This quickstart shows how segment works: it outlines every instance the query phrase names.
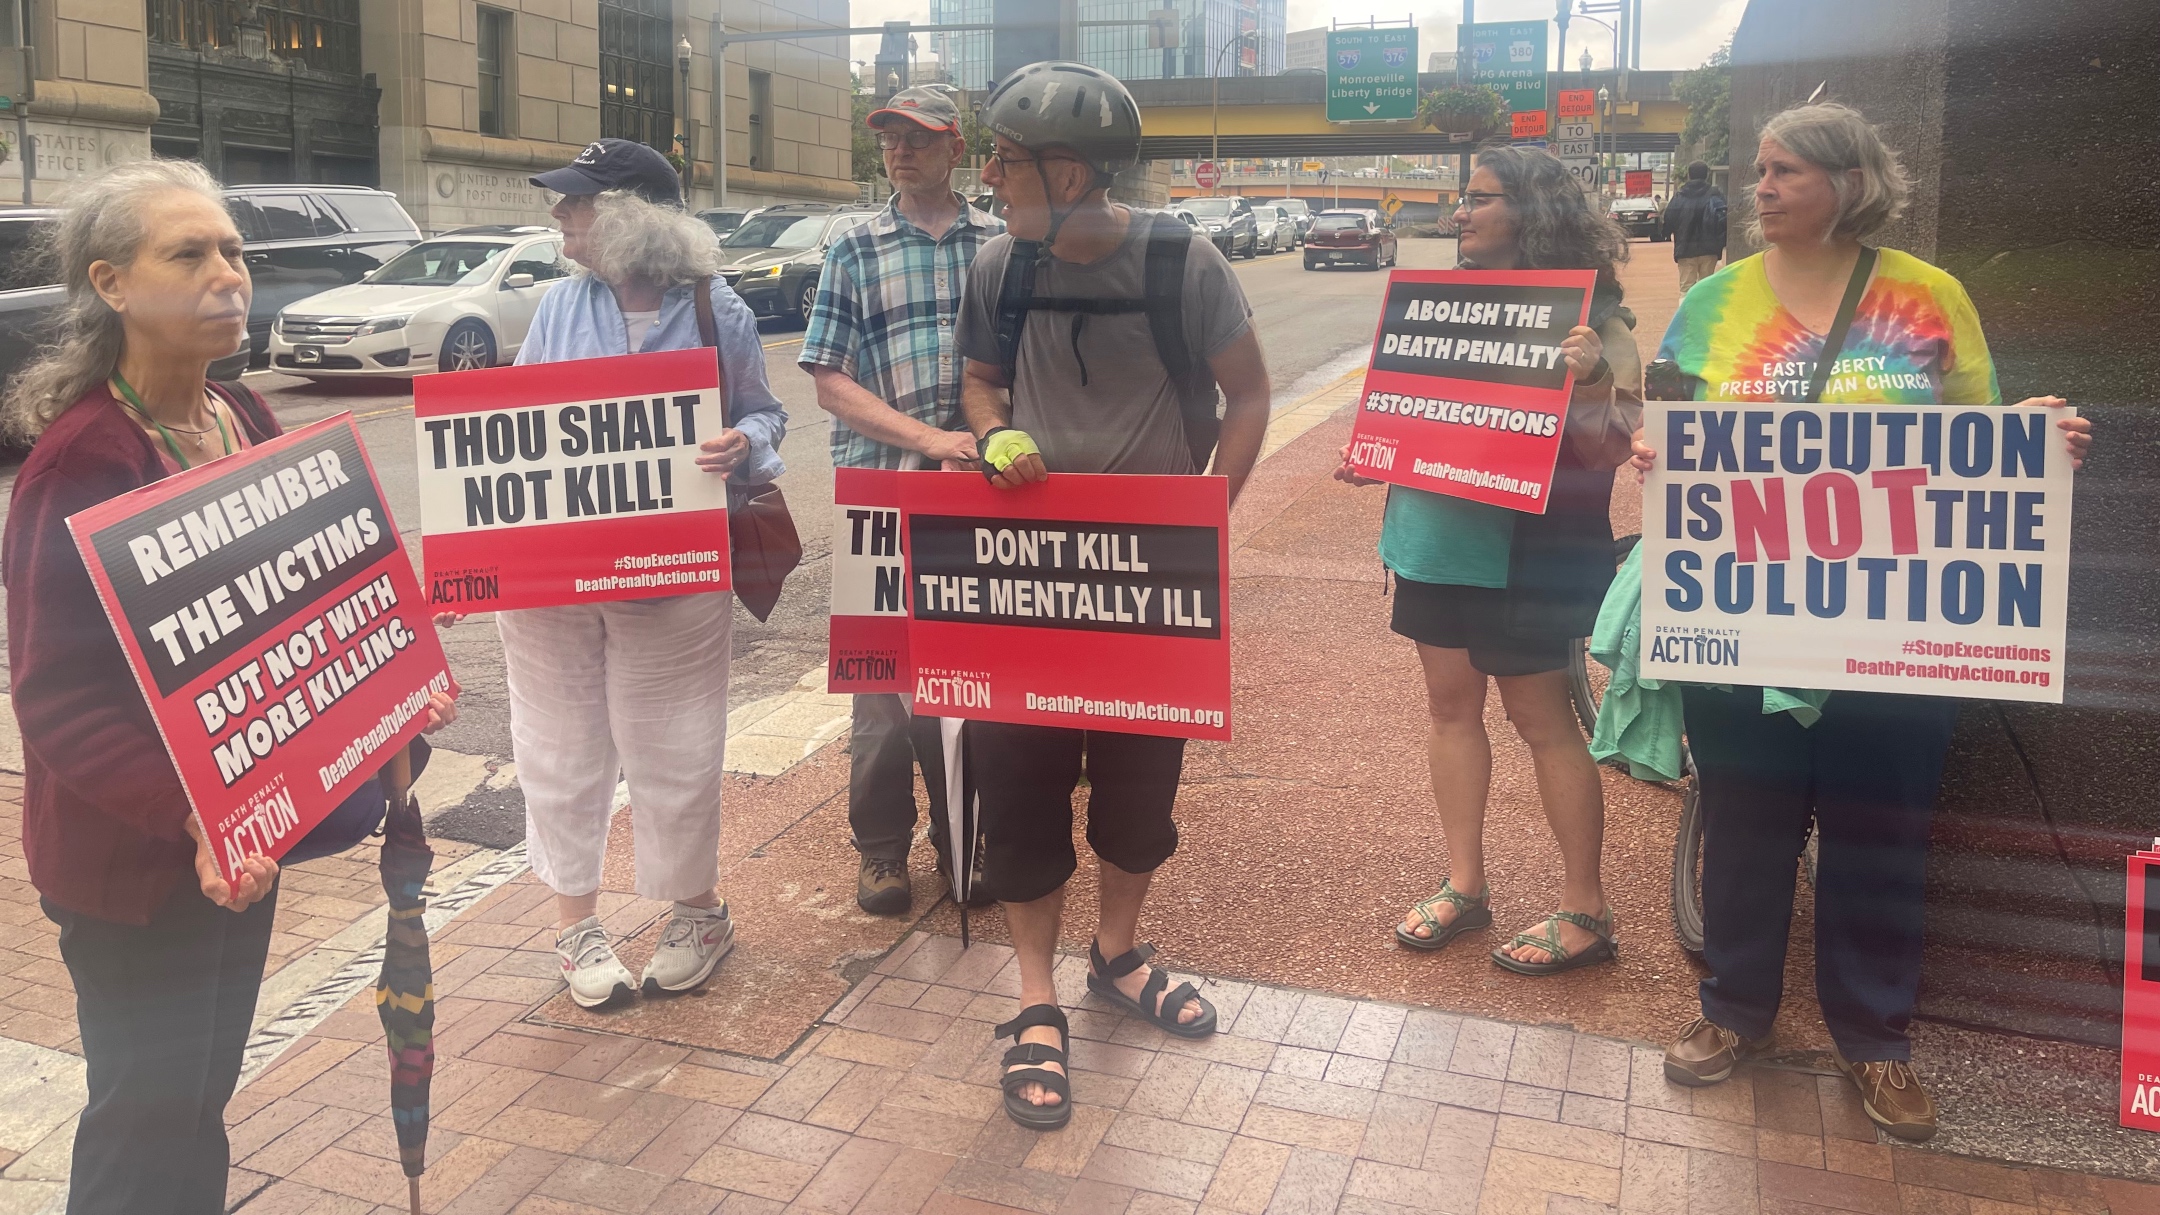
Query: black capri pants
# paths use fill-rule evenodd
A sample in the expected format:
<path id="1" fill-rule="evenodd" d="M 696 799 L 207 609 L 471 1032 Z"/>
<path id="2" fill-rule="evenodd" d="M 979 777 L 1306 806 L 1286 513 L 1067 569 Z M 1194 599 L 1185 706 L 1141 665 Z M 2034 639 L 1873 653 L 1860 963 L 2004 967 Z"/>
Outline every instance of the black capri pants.
<path id="1" fill-rule="evenodd" d="M 966 754 L 980 806 L 981 861 L 977 889 L 1001 902 L 1030 902 L 1061 888 L 1077 868 L 1071 799 L 1084 769 L 1089 782 L 1086 839 L 1097 858 L 1128 873 L 1151 873 L 1174 853 L 1179 840 L 1172 813 L 1182 767 L 1184 738 L 973 721 L 966 724 Z"/>

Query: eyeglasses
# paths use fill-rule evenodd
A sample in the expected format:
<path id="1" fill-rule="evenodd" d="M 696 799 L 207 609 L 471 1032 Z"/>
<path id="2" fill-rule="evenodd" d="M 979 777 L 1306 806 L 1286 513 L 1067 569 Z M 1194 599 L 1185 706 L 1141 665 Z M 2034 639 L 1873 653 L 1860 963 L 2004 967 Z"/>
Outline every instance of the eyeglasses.
<path id="1" fill-rule="evenodd" d="M 919 151 L 927 149 L 950 137 L 951 133 L 947 131 L 933 131 L 921 128 L 904 132 L 880 131 L 875 136 L 877 146 L 883 150 L 894 150 L 904 143 L 908 148 Z"/>
<path id="2" fill-rule="evenodd" d="M 1464 191 L 1459 209 L 1475 211 L 1493 202 L 1504 200 L 1508 197 L 1505 193 L 1470 191 Z"/>

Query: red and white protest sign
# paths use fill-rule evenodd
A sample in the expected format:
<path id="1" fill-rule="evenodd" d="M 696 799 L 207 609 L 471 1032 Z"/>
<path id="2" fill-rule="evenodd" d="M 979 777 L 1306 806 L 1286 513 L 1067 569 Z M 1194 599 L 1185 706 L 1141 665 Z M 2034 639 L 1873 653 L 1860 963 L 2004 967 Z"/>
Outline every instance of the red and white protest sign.
<path id="1" fill-rule="evenodd" d="M 2160 839 L 2154 846 L 2129 857 L 2127 865 L 2119 1120 L 2122 1126 L 2160 1132 Z"/>
<path id="2" fill-rule="evenodd" d="M 423 556 L 430 602 L 442 608 L 473 612 L 730 590 L 726 482 L 695 467 L 699 443 L 719 435 L 725 424 L 716 360 L 711 349 L 702 348 L 422 376 L 414 384 Z"/>
<path id="3" fill-rule="evenodd" d="M 1397 271 L 1391 277 L 1350 442 L 1350 462 L 1358 473 L 1392 483 L 1542 515 L 1546 506 L 1574 377 L 1559 348 L 1571 328 L 1587 321 L 1594 271 Z"/>
<path id="4" fill-rule="evenodd" d="M 1227 482 L 1220 477 L 1053 474 L 1047 481 L 1008 491 L 991 487 L 979 474 L 837 469 L 829 691 L 907 693 L 920 715 L 1224 740 L 1230 736 L 1230 657 L 1227 607 Z"/>
<path id="5" fill-rule="evenodd" d="M 446 660 L 377 479 L 348 413 L 115 498 L 70 517 L 70 528 L 223 874 L 234 880 L 245 855 L 282 855 L 421 730 L 430 693 L 452 689 Z"/>

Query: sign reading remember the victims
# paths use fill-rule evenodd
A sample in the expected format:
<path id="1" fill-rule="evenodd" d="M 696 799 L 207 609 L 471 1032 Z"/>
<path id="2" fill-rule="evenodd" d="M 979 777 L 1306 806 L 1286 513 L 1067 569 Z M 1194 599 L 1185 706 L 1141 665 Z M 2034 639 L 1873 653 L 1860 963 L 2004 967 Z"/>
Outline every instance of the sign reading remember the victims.
<path id="1" fill-rule="evenodd" d="M 222 871 L 230 881 L 247 854 L 281 855 L 421 730 L 429 694 L 452 688 L 446 662 L 410 564 L 350 415 L 341 415 L 71 515 L 69 526 Z"/>
<path id="2" fill-rule="evenodd" d="M 1574 378 L 1560 345 L 1587 317 L 1595 271 L 1395 271 L 1391 278 L 1350 442 L 1350 463 L 1358 473 L 1392 483 L 1540 514 L 1545 510 Z"/>
<path id="3" fill-rule="evenodd" d="M 702 348 L 422 376 L 414 382 L 423 557 L 431 602 L 443 608 L 475 612 L 728 590 L 731 586 L 725 480 L 694 465 L 699 445 L 725 428 L 717 365 L 712 350 Z"/>
<path id="4" fill-rule="evenodd" d="M 1659 458 L 1643 489 L 1642 676 L 1712 683 L 2061 702 L 2074 475 L 2056 421 L 2074 414 L 2064 409 L 1897 405 L 1741 405 L 1647 402 L 1644 432 Z"/>
<path id="5" fill-rule="evenodd" d="M 1055 474 L 1044 482 L 1009 491 L 992 488 L 977 474 L 840 469 L 836 473 L 829 690 L 836 693 L 903 692 L 923 715 L 1197 738 L 1229 738 L 1230 662 L 1227 622 L 1227 491 L 1223 478 Z"/>

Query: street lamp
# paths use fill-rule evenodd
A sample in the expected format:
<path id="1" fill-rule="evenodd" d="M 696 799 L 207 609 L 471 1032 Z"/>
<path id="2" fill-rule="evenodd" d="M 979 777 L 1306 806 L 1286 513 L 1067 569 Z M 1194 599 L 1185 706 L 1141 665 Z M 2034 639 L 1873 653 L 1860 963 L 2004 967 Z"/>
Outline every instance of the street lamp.
<path id="1" fill-rule="evenodd" d="M 677 108 L 682 117 L 682 146 L 683 166 L 680 172 L 681 186 L 685 203 L 689 202 L 691 190 L 694 183 L 695 138 L 689 107 L 690 94 L 689 79 L 693 49 L 687 38 L 679 38 L 675 51 L 681 85 L 680 100 Z"/>
<path id="2" fill-rule="evenodd" d="M 1211 162 L 1217 162 L 1217 171 L 1220 176 L 1219 153 L 1219 81 L 1223 61 L 1228 52 L 1247 40 L 1257 38 L 1258 30 L 1240 32 L 1218 52 L 1211 74 Z M 1218 189 L 1221 180 L 1218 175 Z"/>
<path id="3" fill-rule="evenodd" d="M 1601 133 L 1605 136 L 1608 155 L 1616 155 L 1616 144 L 1611 135 L 1611 93 L 1608 88 L 1600 86 L 1597 96 L 1600 111 L 1603 117 Z M 1601 157 L 1599 165 L 1598 179 L 1601 195 L 1606 181 L 1606 159 Z"/>

